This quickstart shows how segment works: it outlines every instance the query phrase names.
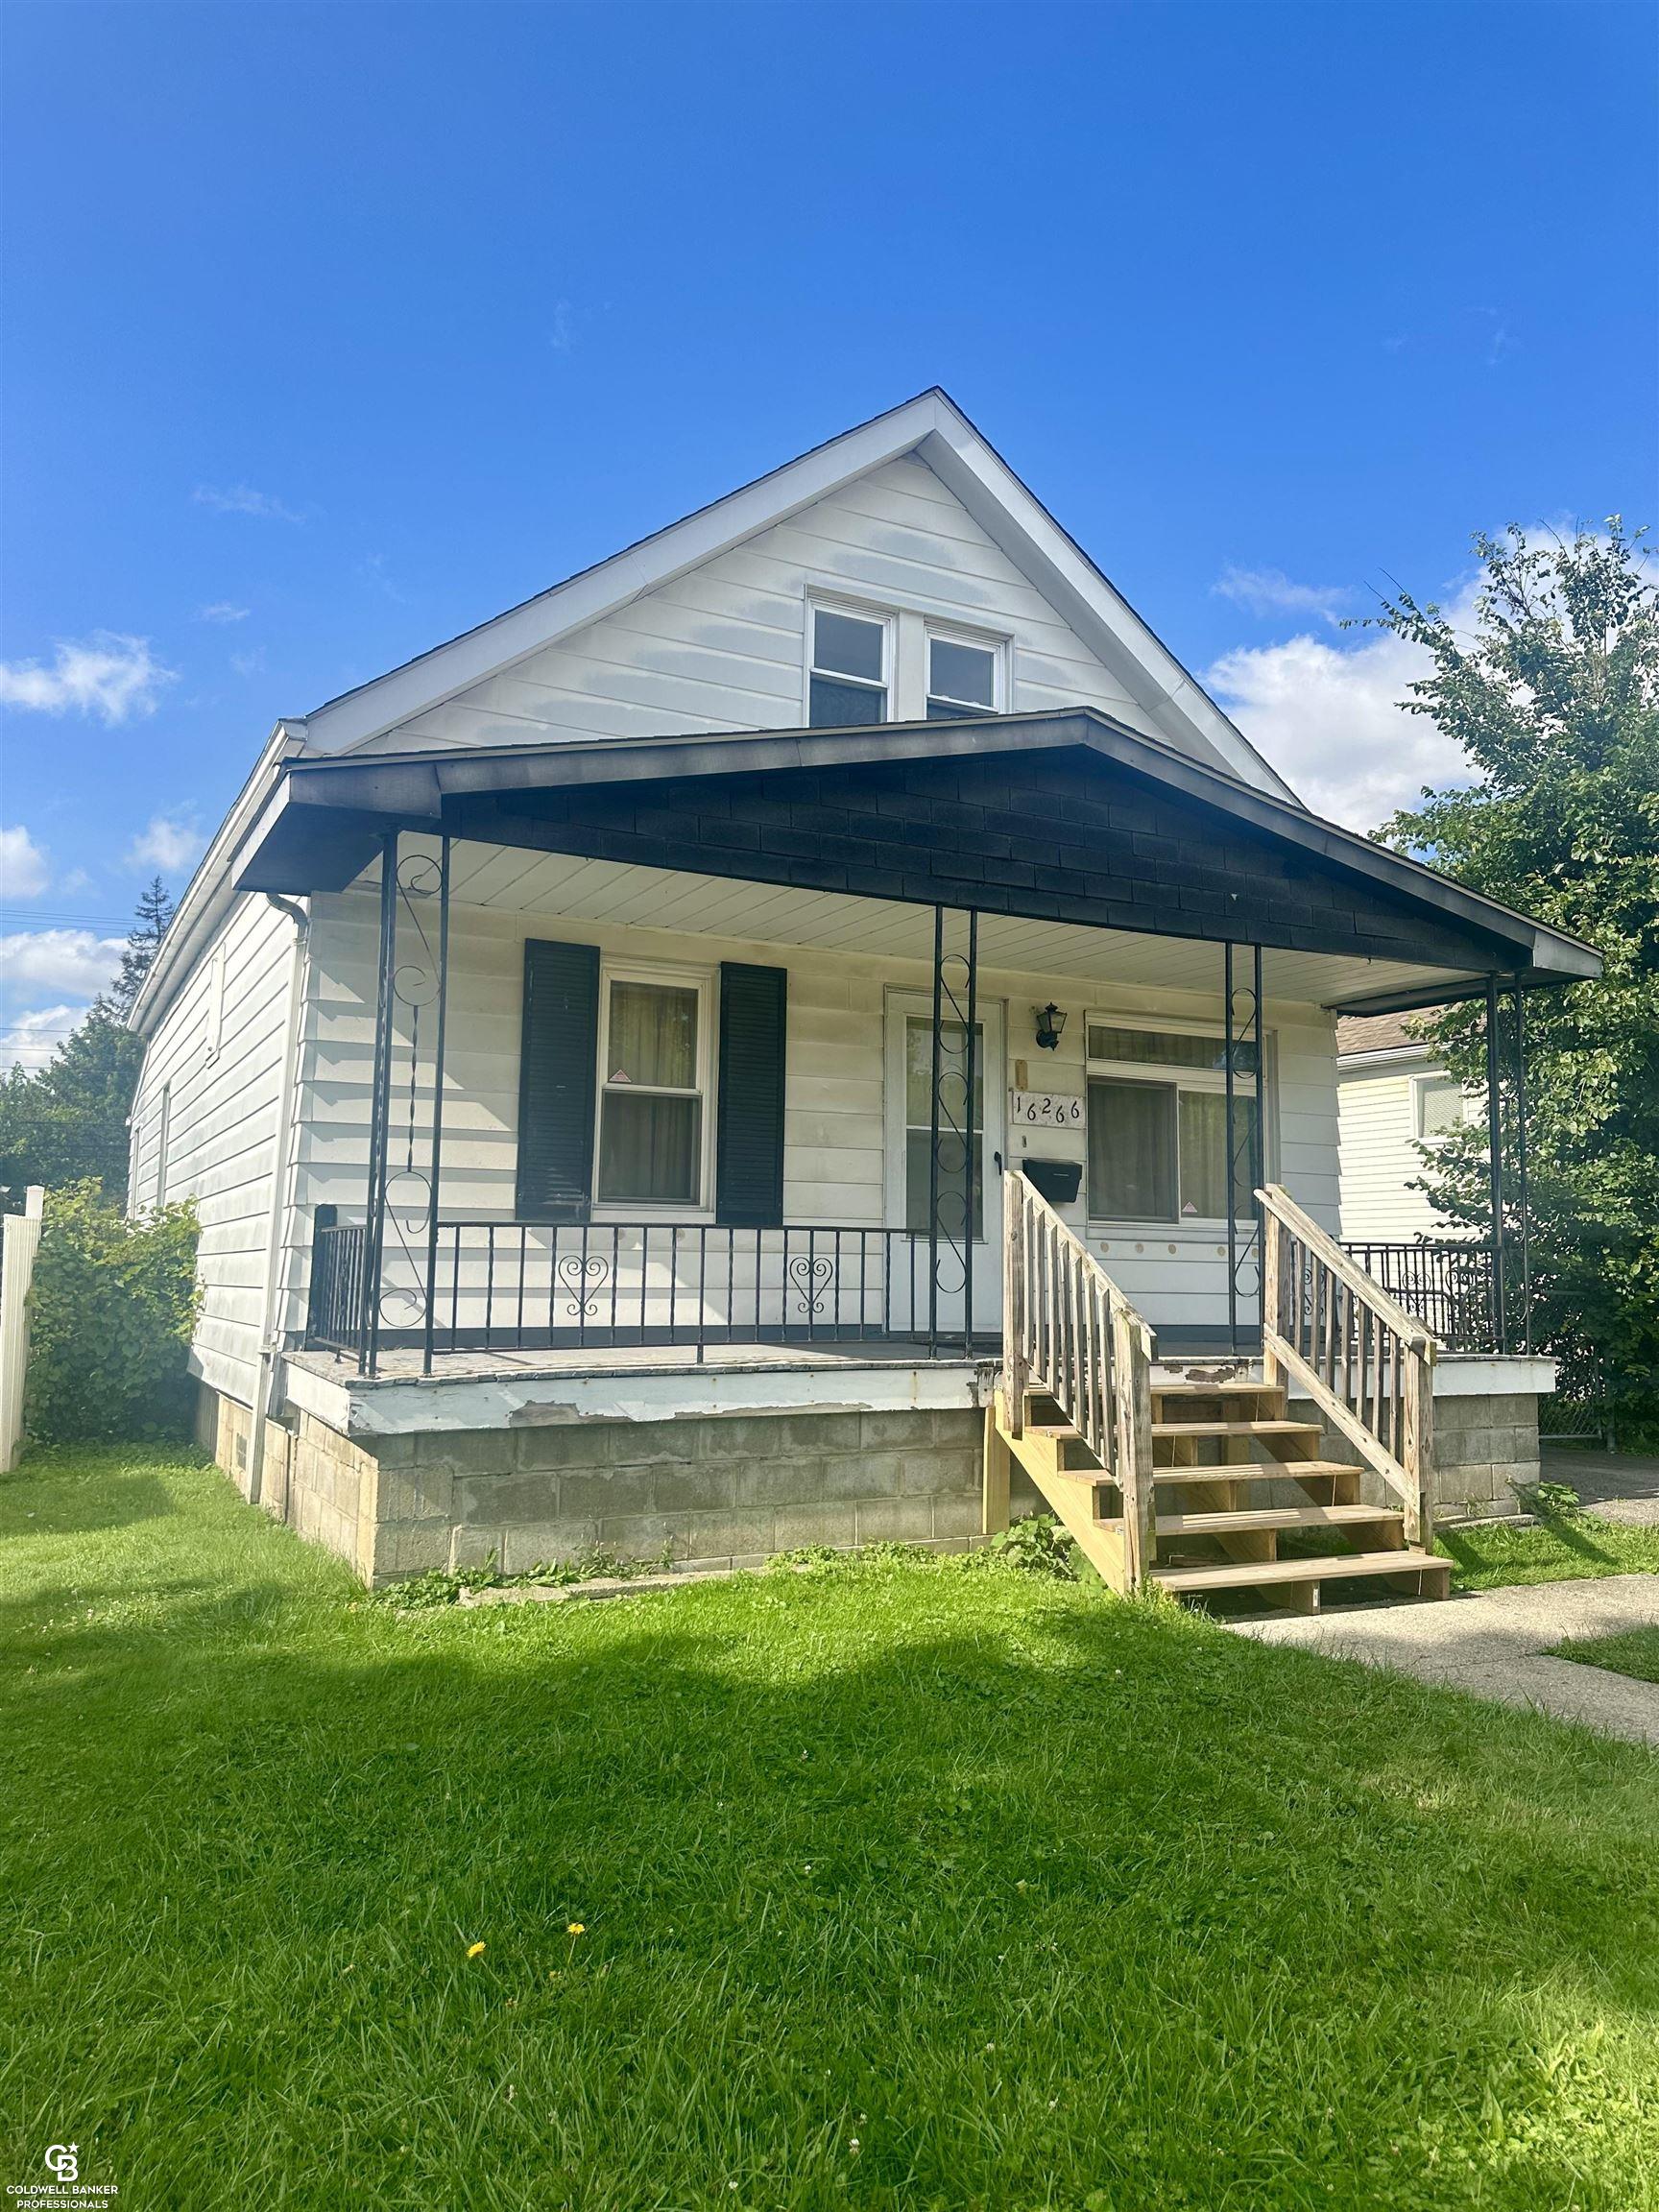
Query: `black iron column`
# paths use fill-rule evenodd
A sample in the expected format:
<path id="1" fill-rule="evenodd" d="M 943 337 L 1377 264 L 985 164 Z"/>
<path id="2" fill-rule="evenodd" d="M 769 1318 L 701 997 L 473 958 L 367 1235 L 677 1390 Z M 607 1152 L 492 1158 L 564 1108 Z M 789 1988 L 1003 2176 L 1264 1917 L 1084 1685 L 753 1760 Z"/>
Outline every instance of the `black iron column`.
<path id="1" fill-rule="evenodd" d="M 441 1182 L 449 925 L 451 841 L 446 834 L 442 841 L 439 886 L 438 967 L 427 1224 L 424 1327 L 421 1372 L 431 1374 L 434 1353 Z M 451 1314 L 451 1329 L 458 1317 Z"/>
<path id="2" fill-rule="evenodd" d="M 1254 1195 L 1264 1181 L 1264 1043 L 1262 1020 L 1262 949 L 1253 946 L 1250 985 L 1241 987 L 1237 978 L 1236 947 L 1231 942 L 1224 946 L 1225 1202 L 1226 1207 L 1229 1340 L 1235 1353 L 1240 1349 L 1240 1300 L 1255 1296 L 1258 1325 L 1261 1315 L 1262 1223 L 1261 1201 Z M 1241 1129 L 1238 1104 L 1238 1078 L 1240 1071 L 1252 1074 L 1254 1112 Z M 1250 1234 L 1239 1241 L 1237 1198 L 1243 1169 L 1250 1192 Z"/>
<path id="3" fill-rule="evenodd" d="M 966 951 L 946 950 L 946 909 L 935 908 L 930 1080 L 928 1201 L 928 1345 L 930 1357 L 937 1352 L 941 1334 L 940 1294 L 960 1294 L 963 1300 L 962 1334 L 965 1354 L 973 1354 L 974 1248 L 982 1178 L 974 1169 L 975 1094 L 979 1060 L 977 1031 L 977 912 L 968 911 Z"/>
<path id="4" fill-rule="evenodd" d="M 388 1169 L 393 983 L 395 965 L 398 835 L 394 830 L 382 839 L 374 1046 L 372 1086 L 367 1210 L 359 1338 L 359 1373 L 376 1373 L 385 1199 Z"/>
<path id="5" fill-rule="evenodd" d="M 1514 1129 L 1518 1212 L 1517 1218 L 1520 1269 L 1521 1324 L 1524 1350 L 1529 1354 L 1533 1349 L 1533 1333 L 1529 1243 L 1530 1229 L 1527 1145 L 1528 1097 L 1527 1080 L 1527 1038 L 1525 994 L 1518 984 L 1513 993 L 1514 1025 Z"/>
<path id="6" fill-rule="evenodd" d="M 1499 992 L 1496 978 L 1489 979 L 1485 994 L 1485 1046 L 1487 1100 L 1489 1211 L 1492 1256 L 1492 1312 L 1495 1347 L 1501 1353 L 1508 1350 L 1505 1277 L 1503 1162 L 1502 1117 L 1502 1066 Z"/>

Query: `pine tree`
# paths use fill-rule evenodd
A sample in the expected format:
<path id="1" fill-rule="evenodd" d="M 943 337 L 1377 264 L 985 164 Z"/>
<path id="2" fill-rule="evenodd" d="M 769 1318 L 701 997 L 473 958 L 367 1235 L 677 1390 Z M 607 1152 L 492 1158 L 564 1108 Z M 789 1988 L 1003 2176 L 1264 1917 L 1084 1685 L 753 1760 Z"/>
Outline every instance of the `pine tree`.
<path id="1" fill-rule="evenodd" d="M 129 1154 L 128 1121 L 142 1060 L 142 1042 L 125 1023 L 176 909 L 158 877 L 141 894 L 117 976 L 108 992 L 99 996 L 43 1069 L 30 1072 L 16 1067 L 0 1077 L 0 1188 L 16 1194 L 33 1183 L 54 1188 L 96 1177 L 112 1199 L 126 1202 Z"/>

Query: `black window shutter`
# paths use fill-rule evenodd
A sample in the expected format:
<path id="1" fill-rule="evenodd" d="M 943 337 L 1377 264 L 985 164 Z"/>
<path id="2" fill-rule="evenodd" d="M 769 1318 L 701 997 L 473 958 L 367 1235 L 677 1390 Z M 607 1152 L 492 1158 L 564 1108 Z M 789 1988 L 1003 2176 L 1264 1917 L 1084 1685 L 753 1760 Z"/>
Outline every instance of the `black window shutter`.
<path id="1" fill-rule="evenodd" d="M 589 1215 L 593 1162 L 600 954 L 596 947 L 556 942 L 525 942 L 516 1210 L 522 1220 L 585 1221 Z"/>
<path id="2" fill-rule="evenodd" d="M 720 1224 L 743 1227 L 778 1226 L 782 1223 L 787 971 L 740 963 L 720 964 L 719 1098 L 716 1153 L 716 1218 Z"/>

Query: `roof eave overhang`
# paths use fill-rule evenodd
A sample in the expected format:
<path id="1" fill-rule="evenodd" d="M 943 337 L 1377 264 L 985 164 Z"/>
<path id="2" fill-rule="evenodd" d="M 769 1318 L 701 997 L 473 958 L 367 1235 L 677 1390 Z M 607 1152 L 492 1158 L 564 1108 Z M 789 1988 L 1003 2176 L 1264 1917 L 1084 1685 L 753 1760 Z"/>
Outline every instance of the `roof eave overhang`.
<path id="1" fill-rule="evenodd" d="M 1206 766 L 1091 708 L 949 722 L 892 723 L 853 729 L 814 729 L 421 752 L 288 760 L 248 839 L 237 880 L 241 889 L 299 893 L 344 890 L 373 861 L 378 840 L 393 829 L 438 833 L 466 801 L 641 781 L 1081 749 L 1116 763 L 1334 866 L 1431 908 L 1492 943 L 1492 959 L 1417 992 L 1342 1003 L 1339 1012 L 1390 1012 L 1475 994 L 1493 974 L 1529 986 L 1569 982 L 1600 973 L 1595 950 L 1466 889 L 1422 864 Z"/>

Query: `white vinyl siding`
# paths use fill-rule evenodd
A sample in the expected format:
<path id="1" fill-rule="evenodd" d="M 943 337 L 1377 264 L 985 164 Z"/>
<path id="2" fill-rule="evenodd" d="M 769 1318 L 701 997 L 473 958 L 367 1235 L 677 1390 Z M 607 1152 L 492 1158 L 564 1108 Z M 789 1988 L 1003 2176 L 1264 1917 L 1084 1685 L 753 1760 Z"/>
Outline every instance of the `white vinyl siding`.
<path id="1" fill-rule="evenodd" d="M 1339 1092 L 1340 1134 L 1340 1207 L 1342 1235 L 1351 1239 L 1407 1240 L 1426 1235 L 1446 1234 L 1446 1225 L 1422 1190 L 1408 1187 L 1425 1174 L 1425 1163 L 1417 1142 L 1416 1089 L 1422 1067 L 1395 1064 L 1379 1068 L 1351 1067 L 1342 1070 Z"/>
<path id="2" fill-rule="evenodd" d="M 276 1138 L 295 934 L 295 924 L 258 897 L 239 902 L 150 1038 L 133 1109 L 134 1141 L 130 1203 L 134 1212 L 164 1199 L 196 1201 L 201 1223 L 198 1265 L 204 1295 L 191 1353 L 191 1369 L 217 1390 L 251 1405 L 263 1318 L 273 1174 L 280 1152 Z"/>
<path id="3" fill-rule="evenodd" d="M 899 661 L 888 710 L 892 719 L 919 718 L 926 713 L 927 627 L 968 639 L 999 640 L 1008 709 L 1031 710 L 1094 704 L 1155 737 L 1159 729 L 926 464 L 912 456 L 887 464 L 790 517 L 374 740 L 369 750 L 523 742 L 801 726 L 806 719 L 807 612 L 822 595 L 896 617 Z"/>

